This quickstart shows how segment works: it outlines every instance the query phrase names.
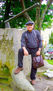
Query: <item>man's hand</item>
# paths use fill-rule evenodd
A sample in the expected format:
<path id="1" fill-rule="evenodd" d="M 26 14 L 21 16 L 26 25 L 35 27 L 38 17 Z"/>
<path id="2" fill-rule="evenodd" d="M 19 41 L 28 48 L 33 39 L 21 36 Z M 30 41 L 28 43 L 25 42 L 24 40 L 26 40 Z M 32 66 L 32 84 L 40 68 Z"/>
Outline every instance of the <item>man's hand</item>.
<path id="1" fill-rule="evenodd" d="M 28 52 L 26 48 L 24 46 L 23 48 L 25 57 L 26 55 L 27 57 L 29 53 Z"/>
<path id="2" fill-rule="evenodd" d="M 40 51 L 38 50 L 36 53 L 37 57 L 38 56 L 40 55 Z"/>
<path id="3" fill-rule="evenodd" d="M 38 56 L 40 55 L 41 48 L 39 48 L 39 49 L 36 53 L 37 57 Z"/>

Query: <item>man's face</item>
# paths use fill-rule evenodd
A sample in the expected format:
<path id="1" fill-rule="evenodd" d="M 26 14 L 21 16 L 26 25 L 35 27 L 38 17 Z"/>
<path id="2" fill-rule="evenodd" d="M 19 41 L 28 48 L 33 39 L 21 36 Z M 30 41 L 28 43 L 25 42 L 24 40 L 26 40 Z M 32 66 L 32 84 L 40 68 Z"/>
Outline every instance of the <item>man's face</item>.
<path id="1" fill-rule="evenodd" d="M 29 24 L 27 25 L 26 26 L 28 31 L 31 32 L 33 30 L 34 26 L 34 24 Z"/>

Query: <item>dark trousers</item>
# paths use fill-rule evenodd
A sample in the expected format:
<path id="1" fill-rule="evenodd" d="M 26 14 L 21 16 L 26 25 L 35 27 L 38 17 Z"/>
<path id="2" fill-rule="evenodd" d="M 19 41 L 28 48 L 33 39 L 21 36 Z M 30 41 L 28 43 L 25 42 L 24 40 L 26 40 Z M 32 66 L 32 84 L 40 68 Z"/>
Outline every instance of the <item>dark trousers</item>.
<path id="1" fill-rule="evenodd" d="M 23 67 L 23 62 L 24 52 L 22 48 L 20 48 L 18 52 L 18 67 Z M 39 48 L 33 48 L 35 49 L 31 48 L 26 48 L 29 54 L 31 54 L 31 58 L 33 59 L 34 55 L 35 56 L 38 49 Z M 31 80 L 33 80 L 37 77 L 35 77 L 37 71 L 38 70 L 33 68 L 33 63 L 31 67 L 31 72 L 30 76 Z M 33 61 L 34 60 L 32 60 L 32 61 Z"/>

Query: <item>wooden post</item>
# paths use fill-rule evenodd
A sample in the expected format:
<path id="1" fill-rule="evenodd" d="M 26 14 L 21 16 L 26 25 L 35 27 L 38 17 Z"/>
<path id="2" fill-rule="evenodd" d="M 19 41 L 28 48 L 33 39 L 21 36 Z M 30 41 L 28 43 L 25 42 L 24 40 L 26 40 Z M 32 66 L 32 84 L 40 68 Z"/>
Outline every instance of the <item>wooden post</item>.
<path id="1" fill-rule="evenodd" d="M 5 28 L 10 28 L 10 23 L 9 22 L 5 22 Z"/>

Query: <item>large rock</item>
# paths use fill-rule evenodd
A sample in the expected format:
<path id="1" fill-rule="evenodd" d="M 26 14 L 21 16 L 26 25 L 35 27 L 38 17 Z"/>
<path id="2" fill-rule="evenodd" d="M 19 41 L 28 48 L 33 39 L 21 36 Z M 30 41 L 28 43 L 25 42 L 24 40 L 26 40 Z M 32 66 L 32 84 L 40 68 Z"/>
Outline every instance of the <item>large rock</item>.
<path id="1" fill-rule="evenodd" d="M 26 29 L 22 30 L 24 29 L 20 30 L 22 29 L 16 29 L 10 28 L 12 29 L 8 28 L 10 29 L 7 28 L 5 29 L 0 29 L 0 45 L 1 43 L 0 48 L 0 64 L 3 65 L 3 64 L 7 66 L 8 67 L 11 74 L 14 82 L 19 89 L 22 89 L 19 91 L 35 91 L 33 87 L 30 83 L 26 78 L 25 76 L 26 75 L 29 73 L 30 73 L 31 69 L 31 57 L 30 56 L 26 57 L 26 55 L 23 60 L 23 64 L 24 72 L 23 74 L 23 72 L 18 73 L 20 74 L 15 75 L 12 73 L 15 73 L 11 71 L 17 66 L 18 62 L 18 51 L 20 47 L 20 43 L 22 42 L 20 42 L 22 34 L 25 30 Z M 25 74 L 24 76 L 24 74 L 25 73 Z"/>
<path id="2" fill-rule="evenodd" d="M 23 72 L 24 71 L 20 71 L 19 74 L 17 74 L 15 75 L 13 70 L 12 74 L 12 78 L 13 78 L 14 85 L 16 85 L 19 90 L 22 91 L 35 91 L 35 90 L 28 80 L 26 78 Z"/>

